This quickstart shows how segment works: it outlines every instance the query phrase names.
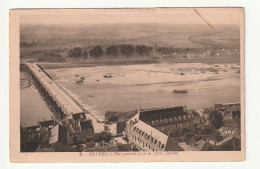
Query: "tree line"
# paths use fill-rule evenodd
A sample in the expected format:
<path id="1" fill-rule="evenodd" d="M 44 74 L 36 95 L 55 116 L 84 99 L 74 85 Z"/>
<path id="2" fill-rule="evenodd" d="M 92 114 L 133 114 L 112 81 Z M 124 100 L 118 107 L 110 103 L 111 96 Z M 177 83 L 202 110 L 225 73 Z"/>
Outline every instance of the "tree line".
<path id="1" fill-rule="evenodd" d="M 147 45 L 143 45 L 123 44 L 117 44 L 119 45 L 114 44 L 116 45 L 112 45 L 105 47 L 101 47 L 103 46 L 99 45 L 92 47 L 82 47 L 80 46 L 69 49 L 67 53 L 67 57 L 76 58 L 90 58 L 88 57 L 95 58 L 99 58 L 103 56 L 107 56 L 114 57 L 123 56 L 127 57 L 136 56 L 151 56 L 155 53 L 163 55 L 164 54 L 172 54 L 175 52 L 180 50 L 181 49 L 176 49 L 172 47 L 156 47 Z"/>

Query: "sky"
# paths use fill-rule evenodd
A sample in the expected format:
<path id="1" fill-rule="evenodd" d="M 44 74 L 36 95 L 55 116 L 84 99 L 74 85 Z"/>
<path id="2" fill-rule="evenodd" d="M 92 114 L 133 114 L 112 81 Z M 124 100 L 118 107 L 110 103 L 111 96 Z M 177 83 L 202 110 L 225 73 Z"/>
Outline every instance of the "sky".
<path id="1" fill-rule="evenodd" d="M 233 8 L 195 8 L 201 15 L 200 17 L 192 8 L 151 8 L 149 9 L 80 9 L 82 10 L 73 9 L 61 10 L 57 9 L 47 10 L 28 10 L 22 11 L 22 14 L 20 18 L 20 23 L 23 24 L 83 24 L 120 23 L 151 23 L 174 24 L 207 24 L 201 17 L 201 16 L 208 22 L 212 25 L 221 24 L 235 24 L 239 25 L 241 13 L 239 12 L 243 9 Z"/>

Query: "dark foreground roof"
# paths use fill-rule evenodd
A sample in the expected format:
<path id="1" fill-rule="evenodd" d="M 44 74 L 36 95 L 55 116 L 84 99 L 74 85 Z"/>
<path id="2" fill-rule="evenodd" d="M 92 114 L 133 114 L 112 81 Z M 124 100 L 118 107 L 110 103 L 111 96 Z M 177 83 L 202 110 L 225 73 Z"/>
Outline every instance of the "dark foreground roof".
<path id="1" fill-rule="evenodd" d="M 185 112 L 185 108 L 182 106 L 178 106 L 180 107 L 171 107 L 155 109 L 144 110 L 140 110 L 140 112 L 139 119 L 145 122 L 148 122 L 163 119 L 168 119 L 173 117 L 182 116 L 187 114 L 187 112 Z"/>

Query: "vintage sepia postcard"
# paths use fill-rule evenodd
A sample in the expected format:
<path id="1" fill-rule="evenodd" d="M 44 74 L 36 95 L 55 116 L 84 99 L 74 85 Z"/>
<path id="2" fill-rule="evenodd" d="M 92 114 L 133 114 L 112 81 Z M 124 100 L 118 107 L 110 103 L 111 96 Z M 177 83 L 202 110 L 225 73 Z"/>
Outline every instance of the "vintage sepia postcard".
<path id="1" fill-rule="evenodd" d="M 84 162 L 88 163 L 99 162 L 164 162 L 187 161 L 243 161 L 245 156 L 244 108 L 244 8 L 159 8 L 121 9 L 16 9 L 10 10 L 10 154 L 10 162 Z"/>

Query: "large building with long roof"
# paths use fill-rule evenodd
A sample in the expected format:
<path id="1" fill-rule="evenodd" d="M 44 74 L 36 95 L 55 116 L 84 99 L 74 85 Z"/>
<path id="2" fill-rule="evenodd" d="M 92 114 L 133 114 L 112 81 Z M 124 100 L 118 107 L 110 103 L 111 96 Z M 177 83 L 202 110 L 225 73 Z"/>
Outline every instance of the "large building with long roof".
<path id="1" fill-rule="evenodd" d="M 138 109 L 138 113 L 126 123 L 126 129 L 125 133 L 128 140 L 133 146 L 139 150 L 144 151 L 183 151 L 184 149 L 177 144 L 179 143 L 172 139 L 173 135 L 172 131 L 179 128 L 186 127 L 193 127 L 193 115 L 188 113 L 183 105 L 178 107 L 171 107 L 159 109 L 150 109 L 142 110 Z"/>

